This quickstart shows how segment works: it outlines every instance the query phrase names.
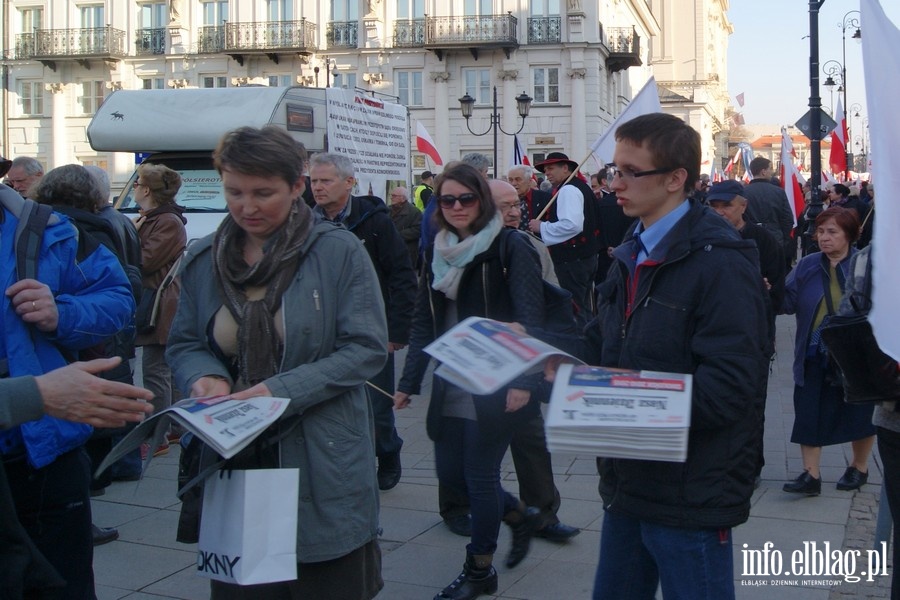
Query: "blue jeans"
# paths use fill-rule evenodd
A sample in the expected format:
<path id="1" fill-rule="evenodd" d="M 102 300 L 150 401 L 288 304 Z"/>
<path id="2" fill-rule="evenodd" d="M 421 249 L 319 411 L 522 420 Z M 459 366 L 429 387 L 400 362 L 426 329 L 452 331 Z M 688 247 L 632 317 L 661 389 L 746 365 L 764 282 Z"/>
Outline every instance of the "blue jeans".
<path id="1" fill-rule="evenodd" d="M 471 554 L 478 555 L 493 554 L 496 549 L 501 519 L 507 513 L 518 508 L 518 500 L 500 486 L 500 464 L 509 444 L 509 435 L 500 433 L 480 435 L 476 421 L 452 417 L 442 417 L 440 439 L 435 442 L 435 459 L 438 478 L 442 484 L 448 486 L 464 497 L 468 496 L 472 521 L 472 536 L 466 550 Z"/>
<path id="2" fill-rule="evenodd" d="M 655 524 L 607 511 L 602 525 L 599 562 L 596 574 L 593 595 L 593 600 L 652 600 L 660 583 L 665 600 L 726 600 L 734 597 L 731 529 L 682 529 Z"/>

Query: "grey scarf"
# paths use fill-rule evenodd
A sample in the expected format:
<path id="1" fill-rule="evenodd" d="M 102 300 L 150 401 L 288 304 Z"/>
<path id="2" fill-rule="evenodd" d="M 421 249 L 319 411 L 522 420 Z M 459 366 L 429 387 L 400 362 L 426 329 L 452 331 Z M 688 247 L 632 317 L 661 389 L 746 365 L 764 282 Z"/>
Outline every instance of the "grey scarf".
<path id="1" fill-rule="evenodd" d="M 237 340 L 239 377 L 245 384 L 252 386 L 276 374 L 283 352 L 283 344 L 275 330 L 274 316 L 281 304 L 281 298 L 295 275 L 300 261 L 300 250 L 308 236 L 314 221 L 311 210 L 305 203 L 298 199 L 294 202 L 285 224 L 267 240 L 263 248 L 263 259 L 250 267 L 242 257 L 247 235 L 228 214 L 217 231 L 212 246 L 214 261 L 214 275 L 225 305 L 238 324 Z M 263 300 L 248 301 L 245 288 L 267 286 Z"/>

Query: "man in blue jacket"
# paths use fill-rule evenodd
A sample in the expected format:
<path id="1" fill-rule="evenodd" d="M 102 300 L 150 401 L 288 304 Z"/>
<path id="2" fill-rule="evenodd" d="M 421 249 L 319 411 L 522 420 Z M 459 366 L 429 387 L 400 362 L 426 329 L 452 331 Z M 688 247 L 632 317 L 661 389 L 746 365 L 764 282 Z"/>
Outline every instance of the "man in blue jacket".
<path id="1" fill-rule="evenodd" d="M 9 188 L 0 188 L 0 278 L 5 292 L 0 301 L 0 377 L 36 376 L 56 369 L 77 358 L 77 351 L 95 345 L 120 330 L 130 319 L 135 307 L 127 277 L 113 254 L 100 246 L 77 262 L 78 238 L 75 229 L 64 216 L 53 213 L 41 236 L 36 279 L 20 278 L 16 268 L 17 229 L 29 203 Z M 10 484 L 18 518 L 38 548 L 66 582 L 63 599 L 94 599 L 90 502 L 89 498 L 90 462 L 82 447 L 92 427 L 45 416 L 0 433 L 0 453 Z"/>
<path id="2" fill-rule="evenodd" d="M 624 243 L 613 250 L 614 263 L 606 280 L 599 286 L 598 325 L 590 339 L 596 340 L 592 365 L 692 374 L 693 386 L 687 458 L 684 463 L 622 459 L 597 459 L 605 511 L 593 598 L 653 598 L 659 584 L 665 597 L 717 600 L 734 597 L 731 529 L 748 519 L 754 480 L 763 393 L 758 382 L 765 381 L 766 320 L 763 289 L 755 243 L 742 239 L 729 223 L 688 197 L 700 173 L 700 135 L 678 117 L 657 113 L 634 118 L 617 129 L 614 163 L 608 166 L 611 186 L 626 215 L 639 219 Z"/>

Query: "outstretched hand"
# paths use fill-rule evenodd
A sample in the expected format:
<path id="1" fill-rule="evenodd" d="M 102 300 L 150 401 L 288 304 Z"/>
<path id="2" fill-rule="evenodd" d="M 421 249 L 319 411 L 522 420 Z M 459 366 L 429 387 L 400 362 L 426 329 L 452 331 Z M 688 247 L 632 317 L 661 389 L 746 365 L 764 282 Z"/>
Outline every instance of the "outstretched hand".
<path id="1" fill-rule="evenodd" d="M 115 357 L 74 363 L 36 377 L 36 382 L 44 404 L 44 410 L 48 415 L 70 421 L 88 424 L 97 427 L 121 427 L 130 422 L 141 422 L 154 408 L 146 402 L 154 397 L 150 391 L 135 386 L 99 378 L 97 374 L 115 367 L 121 362 L 121 358 Z"/>

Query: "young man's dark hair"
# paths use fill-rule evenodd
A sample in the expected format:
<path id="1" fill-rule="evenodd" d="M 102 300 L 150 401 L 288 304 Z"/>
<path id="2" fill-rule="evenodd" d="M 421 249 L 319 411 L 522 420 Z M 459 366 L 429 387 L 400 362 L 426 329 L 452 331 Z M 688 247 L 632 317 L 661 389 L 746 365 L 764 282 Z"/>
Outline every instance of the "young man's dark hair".
<path id="1" fill-rule="evenodd" d="M 646 147 L 654 157 L 654 168 L 675 170 L 683 167 L 688 174 L 684 184 L 684 192 L 690 193 L 700 176 L 701 142 L 699 134 L 680 118 L 662 113 L 653 113 L 630 120 L 616 130 L 616 142 L 627 141 Z"/>
<path id="2" fill-rule="evenodd" d="M 769 159 L 761 156 L 757 156 L 757 157 L 751 160 L 749 168 L 752 176 L 755 177 L 759 176 L 762 171 L 770 168 L 772 163 Z"/>

